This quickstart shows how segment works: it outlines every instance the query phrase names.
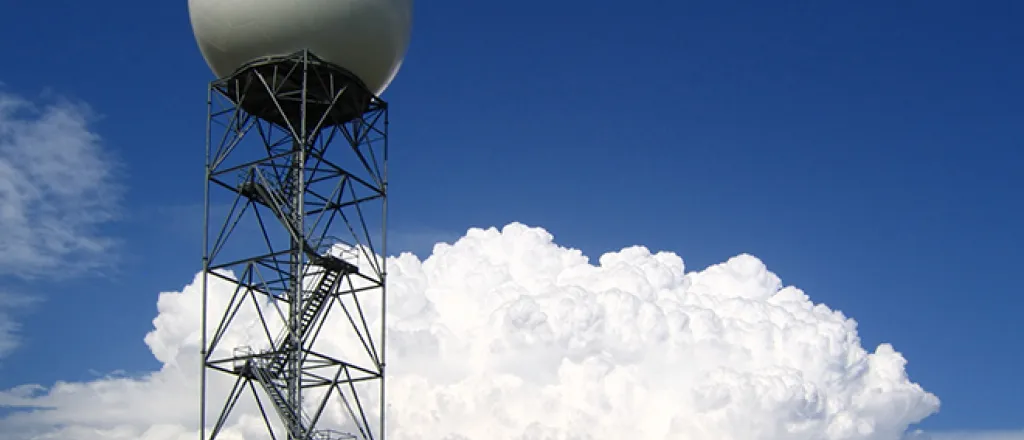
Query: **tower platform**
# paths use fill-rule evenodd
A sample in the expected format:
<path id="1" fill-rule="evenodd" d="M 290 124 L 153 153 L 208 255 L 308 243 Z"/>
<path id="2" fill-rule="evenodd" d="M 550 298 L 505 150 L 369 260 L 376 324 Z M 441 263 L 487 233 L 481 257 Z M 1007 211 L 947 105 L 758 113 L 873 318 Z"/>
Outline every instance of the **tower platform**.
<path id="1" fill-rule="evenodd" d="M 383 104 L 356 75 L 339 66 L 323 60 L 307 50 L 288 55 L 258 58 L 242 66 L 231 75 L 213 83 L 213 87 L 250 115 L 286 129 L 308 132 L 343 124 L 357 118 Z"/>

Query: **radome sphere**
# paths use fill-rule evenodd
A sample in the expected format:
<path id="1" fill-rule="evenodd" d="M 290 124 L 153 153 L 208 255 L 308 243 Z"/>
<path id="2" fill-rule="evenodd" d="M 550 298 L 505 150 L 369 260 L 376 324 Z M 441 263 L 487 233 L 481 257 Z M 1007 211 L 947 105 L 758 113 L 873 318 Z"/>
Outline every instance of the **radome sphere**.
<path id="1" fill-rule="evenodd" d="M 387 88 L 399 70 L 409 44 L 412 16 L 412 0 L 188 0 L 188 6 L 193 32 L 206 62 L 217 77 L 228 76 L 245 63 L 260 57 L 291 54 L 306 49 L 322 59 L 345 68 L 360 78 L 370 90 L 379 95 Z"/>

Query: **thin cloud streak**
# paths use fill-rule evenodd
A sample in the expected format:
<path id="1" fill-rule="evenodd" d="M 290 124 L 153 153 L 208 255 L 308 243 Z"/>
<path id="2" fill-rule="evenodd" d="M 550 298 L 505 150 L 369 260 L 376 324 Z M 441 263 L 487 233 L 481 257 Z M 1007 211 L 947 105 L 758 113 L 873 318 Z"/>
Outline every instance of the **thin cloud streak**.
<path id="1" fill-rule="evenodd" d="M 87 106 L 59 100 L 40 105 L 14 95 L 0 92 L 0 276 L 14 276 L 29 279 L 41 277 L 69 277 L 106 266 L 118 242 L 102 228 L 118 218 L 122 189 L 116 182 L 117 164 L 103 148 L 100 138 L 89 126 L 95 116 Z"/>

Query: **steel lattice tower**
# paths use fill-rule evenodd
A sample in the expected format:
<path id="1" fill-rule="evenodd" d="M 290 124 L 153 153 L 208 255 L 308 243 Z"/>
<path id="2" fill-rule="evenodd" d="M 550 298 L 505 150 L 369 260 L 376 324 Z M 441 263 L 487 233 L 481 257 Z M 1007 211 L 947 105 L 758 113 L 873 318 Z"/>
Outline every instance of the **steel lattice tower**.
<path id="1" fill-rule="evenodd" d="M 259 438 L 289 439 L 384 438 L 384 345 L 385 276 L 387 196 L 387 105 L 351 73 L 304 50 L 293 55 L 258 59 L 209 84 L 203 286 L 201 438 L 215 440 L 241 411 L 261 414 L 267 434 Z"/>

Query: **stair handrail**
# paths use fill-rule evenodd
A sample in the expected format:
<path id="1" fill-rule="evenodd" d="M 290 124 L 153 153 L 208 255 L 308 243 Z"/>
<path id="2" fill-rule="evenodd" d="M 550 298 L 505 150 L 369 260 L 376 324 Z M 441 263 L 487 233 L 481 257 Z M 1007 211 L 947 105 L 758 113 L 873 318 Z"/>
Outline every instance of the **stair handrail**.
<path id="1" fill-rule="evenodd" d="M 285 400 L 283 395 L 266 369 L 268 362 L 263 356 L 249 359 L 254 367 L 254 372 L 258 382 L 262 385 L 267 393 L 273 393 L 280 399 L 276 399 L 271 395 L 271 401 L 281 400 Z M 298 408 L 298 414 L 300 429 L 304 432 L 312 426 L 312 420 L 304 407 Z M 275 403 L 275 409 L 279 414 L 285 412 L 283 408 L 277 407 Z M 312 436 L 316 431 L 308 433 Z"/>
<path id="2" fill-rule="evenodd" d="M 285 343 L 289 333 L 289 328 L 285 325 L 274 340 L 270 351 L 278 349 Z M 319 273 L 316 276 L 316 280 L 313 294 L 319 290 L 328 271 L 322 268 L 316 268 L 310 267 L 310 272 L 315 271 Z M 305 313 L 305 306 L 302 312 Z"/>
<path id="3" fill-rule="evenodd" d="M 238 346 L 232 349 L 232 369 L 235 371 L 239 371 L 245 367 L 253 358 L 254 352 L 251 346 Z"/>
<path id="4" fill-rule="evenodd" d="M 287 326 L 284 326 L 273 341 L 270 348 L 262 351 L 261 354 L 272 354 L 276 357 L 271 359 L 271 362 L 275 362 L 277 356 L 282 355 L 276 352 L 285 347 L 290 345 L 288 341 L 290 330 Z M 310 266 L 310 270 L 317 270 L 319 273 L 312 293 L 306 297 L 310 298 L 314 295 L 319 295 L 321 290 L 324 288 L 325 279 L 331 271 L 325 268 L 320 268 L 314 269 Z M 306 301 L 301 314 L 305 315 L 313 305 Z M 298 336 L 303 337 L 311 329 L 307 327 L 312 323 L 307 323 L 305 328 L 300 329 L 302 333 Z M 340 274 L 334 272 L 334 282 L 337 283 L 340 278 Z M 324 307 L 325 297 L 317 307 L 320 308 Z M 334 286 L 328 286 L 327 289 L 332 289 Z M 319 313 L 318 309 L 315 313 Z"/>
<path id="5" fill-rule="evenodd" d="M 357 246 L 336 236 L 324 236 L 321 240 L 316 250 L 321 255 L 329 256 L 340 259 L 357 267 L 359 266 L 359 252 Z M 332 252 L 341 245 L 341 251 L 336 255 Z"/>
<path id="6" fill-rule="evenodd" d="M 266 178 L 265 174 L 259 169 L 259 165 L 253 165 L 241 169 L 236 172 L 236 188 L 241 188 L 245 185 L 256 185 L 261 186 L 269 193 L 277 193 L 277 195 L 283 195 L 283 191 L 281 187 L 281 183 L 276 179 L 270 178 Z M 262 175 L 263 179 L 260 178 Z"/>
<path id="7" fill-rule="evenodd" d="M 359 256 L 355 246 L 353 246 L 347 242 L 336 237 L 328 236 L 321 243 L 317 252 L 321 255 L 340 259 L 354 266 L 358 267 Z M 314 291 L 314 295 L 320 287 L 324 277 L 329 271 L 327 268 L 311 265 L 307 267 L 308 273 L 317 273 Z M 285 326 L 273 341 L 273 345 L 270 350 L 272 351 L 282 346 L 288 337 L 289 329 Z M 340 252 L 341 255 L 334 255 L 330 252 L 337 244 L 342 244 L 348 247 Z"/>
<path id="8" fill-rule="evenodd" d="M 357 437 L 351 433 L 328 429 L 318 430 L 312 432 L 310 438 L 313 440 L 347 440 L 356 439 Z"/>

